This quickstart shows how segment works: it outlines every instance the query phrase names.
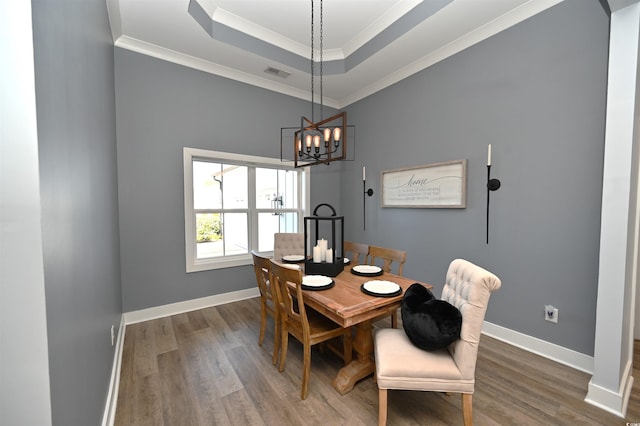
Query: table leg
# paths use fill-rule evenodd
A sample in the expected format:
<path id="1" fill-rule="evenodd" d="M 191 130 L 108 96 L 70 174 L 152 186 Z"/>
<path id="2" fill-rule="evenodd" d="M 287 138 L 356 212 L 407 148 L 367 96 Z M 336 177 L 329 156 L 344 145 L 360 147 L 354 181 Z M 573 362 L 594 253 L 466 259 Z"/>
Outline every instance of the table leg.
<path id="1" fill-rule="evenodd" d="M 354 326 L 356 331 L 353 343 L 353 347 L 356 353 L 355 359 L 339 371 L 332 384 L 335 389 L 342 395 L 346 394 L 352 390 L 356 382 L 368 376 L 374 372 L 375 368 L 375 364 L 372 358 L 373 350 L 372 325 L 371 321 L 365 321 Z"/>

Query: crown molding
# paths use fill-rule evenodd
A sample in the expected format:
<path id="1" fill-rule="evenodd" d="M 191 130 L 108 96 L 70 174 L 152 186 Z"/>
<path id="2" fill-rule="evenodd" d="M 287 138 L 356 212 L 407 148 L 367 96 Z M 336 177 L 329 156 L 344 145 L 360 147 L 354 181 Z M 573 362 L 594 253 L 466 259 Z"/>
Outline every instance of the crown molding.
<path id="1" fill-rule="evenodd" d="M 393 72 L 347 97 L 337 99 L 324 97 L 324 105 L 337 109 L 342 109 L 349 105 L 367 97 L 423 70 L 459 52 L 531 17 L 565 0 L 531 0 L 519 7 L 497 18 L 485 25 L 457 39 L 412 63 Z M 223 77 L 297 98 L 310 101 L 312 96 L 307 89 L 298 89 L 282 83 L 243 72 L 192 56 L 129 37 L 120 35 L 114 42 L 115 46 Z M 108 0 L 108 6 L 113 3 L 117 6 L 109 9 L 110 17 L 112 12 L 116 18 L 112 24 L 112 32 L 115 36 L 119 27 L 117 0 Z M 206 5 L 199 5 L 207 12 Z M 362 65 L 366 66 L 366 59 Z M 422 3 L 415 0 L 416 4 Z M 411 4 L 407 2 L 406 7 Z M 348 75 L 349 71 L 344 74 Z"/>

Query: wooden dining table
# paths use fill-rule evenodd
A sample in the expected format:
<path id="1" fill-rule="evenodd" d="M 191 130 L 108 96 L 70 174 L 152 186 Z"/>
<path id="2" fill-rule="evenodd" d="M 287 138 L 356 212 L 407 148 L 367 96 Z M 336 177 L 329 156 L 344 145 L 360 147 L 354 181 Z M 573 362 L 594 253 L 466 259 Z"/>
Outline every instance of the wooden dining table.
<path id="1" fill-rule="evenodd" d="M 373 277 L 356 275 L 351 272 L 351 265 L 346 265 L 343 271 L 334 278 L 335 286 L 325 290 L 304 290 L 304 303 L 345 328 L 354 327 L 355 331 L 353 345 L 355 356 L 352 362 L 342 368 L 332 382 L 333 386 L 342 396 L 352 390 L 356 382 L 368 376 L 374 372 L 372 324 L 376 320 L 387 315 L 399 307 L 405 290 L 415 283 L 419 283 L 430 289 L 434 286 L 416 280 L 385 272 L 381 275 Z M 402 294 L 391 297 L 372 296 L 364 293 L 361 289 L 362 284 L 372 280 L 382 280 L 396 283 L 403 289 Z"/>

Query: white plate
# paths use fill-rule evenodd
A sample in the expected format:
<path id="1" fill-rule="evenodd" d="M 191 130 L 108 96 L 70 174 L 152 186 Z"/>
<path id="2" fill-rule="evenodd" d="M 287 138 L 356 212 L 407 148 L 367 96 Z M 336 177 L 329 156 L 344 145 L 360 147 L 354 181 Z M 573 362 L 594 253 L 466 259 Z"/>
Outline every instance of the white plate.
<path id="1" fill-rule="evenodd" d="M 320 275 L 305 275 L 302 280 L 302 284 L 306 286 L 313 287 L 318 287 L 330 285 L 333 281 L 333 279 L 329 277 Z"/>
<path id="2" fill-rule="evenodd" d="M 304 255 L 286 255 L 282 257 L 282 260 L 290 262 L 298 262 L 304 260 Z"/>
<path id="3" fill-rule="evenodd" d="M 301 266 L 297 264 L 293 263 L 282 263 L 284 264 L 280 264 L 284 267 L 295 270 L 300 270 L 301 268 Z"/>
<path id="4" fill-rule="evenodd" d="M 389 281 L 377 280 L 373 280 L 367 282 L 363 284 L 364 289 L 372 293 L 381 294 L 389 294 L 397 292 L 400 290 L 400 286 L 397 284 Z"/>
<path id="5" fill-rule="evenodd" d="M 379 266 L 371 265 L 358 265 L 351 268 L 355 271 L 359 273 L 371 274 L 372 273 L 378 273 L 382 271 L 382 270 Z"/>

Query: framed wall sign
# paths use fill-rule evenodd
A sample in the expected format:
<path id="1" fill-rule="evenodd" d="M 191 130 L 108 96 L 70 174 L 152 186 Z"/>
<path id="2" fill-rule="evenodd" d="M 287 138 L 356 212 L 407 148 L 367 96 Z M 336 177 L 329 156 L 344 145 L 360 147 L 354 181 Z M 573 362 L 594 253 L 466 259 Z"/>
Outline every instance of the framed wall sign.
<path id="1" fill-rule="evenodd" d="M 381 186 L 382 192 L 381 201 L 382 207 L 419 208 L 466 208 L 466 171 L 467 159 L 436 163 L 408 168 L 396 169 L 382 172 L 381 179 Z"/>

